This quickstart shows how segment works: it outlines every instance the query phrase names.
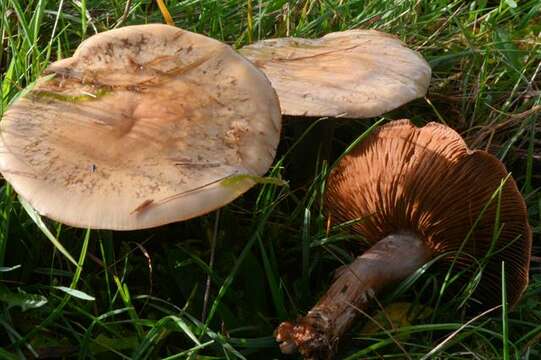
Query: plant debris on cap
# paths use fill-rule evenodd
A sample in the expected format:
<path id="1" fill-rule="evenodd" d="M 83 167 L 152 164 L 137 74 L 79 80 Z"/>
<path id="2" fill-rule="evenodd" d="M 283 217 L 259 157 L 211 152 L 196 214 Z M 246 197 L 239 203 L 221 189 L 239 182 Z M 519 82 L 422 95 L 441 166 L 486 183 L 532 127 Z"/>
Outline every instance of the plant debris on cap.
<path id="1" fill-rule="evenodd" d="M 324 116 L 354 118 L 365 118 L 378 116 L 394 109 L 414 99 L 424 96 L 428 88 L 431 75 L 431 69 L 427 62 L 416 52 L 407 48 L 398 38 L 382 32 L 371 30 L 351 30 L 340 32 L 330 33 L 319 39 L 283 38 L 264 40 L 240 49 L 240 53 L 256 64 L 267 75 L 278 94 L 283 115 L 300 116 Z"/>
<path id="2" fill-rule="evenodd" d="M 470 150 L 459 135 L 449 127 L 435 123 L 430 123 L 419 129 L 406 120 L 388 123 L 381 127 L 341 160 L 329 177 L 325 199 L 326 208 L 335 223 L 360 219 L 351 228 L 366 239 L 368 248 L 392 232 L 407 231 L 415 234 L 427 244 L 435 256 L 449 252 L 448 261 L 452 261 L 456 257 L 455 267 L 459 270 L 472 266 L 470 270 L 475 271 L 480 266 L 484 266 L 482 278 L 474 295 L 484 305 L 489 306 L 501 303 L 501 262 L 505 261 L 508 300 L 512 306 L 516 303 L 527 286 L 532 239 L 525 203 L 513 179 L 499 160 L 485 151 Z M 500 228 L 496 228 L 498 215 Z M 499 231 L 499 236 L 493 235 Z"/>
<path id="3" fill-rule="evenodd" d="M 16 191 L 43 215 L 73 226 L 127 230 L 152 227 L 201 215 L 228 203 L 254 185 L 254 176 L 263 175 L 271 165 L 279 139 L 281 118 L 277 96 L 264 74 L 230 47 L 218 41 L 167 25 L 152 24 L 126 27 L 98 34 L 84 41 L 71 57 L 51 64 L 35 86 L 13 103 L 0 123 L 0 170 Z"/>

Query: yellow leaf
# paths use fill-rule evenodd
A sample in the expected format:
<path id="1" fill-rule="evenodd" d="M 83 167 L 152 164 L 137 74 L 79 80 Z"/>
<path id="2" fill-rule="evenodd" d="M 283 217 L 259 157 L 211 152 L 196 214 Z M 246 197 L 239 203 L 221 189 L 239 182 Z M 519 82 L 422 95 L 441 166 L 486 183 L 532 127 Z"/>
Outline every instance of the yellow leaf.
<path id="1" fill-rule="evenodd" d="M 421 319 L 427 317 L 432 313 L 432 309 L 426 306 L 404 302 L 390 304 L 382 310 L 378 311 L 366 325 L 361 329 L 361 336 L 366 336 L 375 334 L 384 330 L 390 330 L 408 326 L 416 319 Z"/>

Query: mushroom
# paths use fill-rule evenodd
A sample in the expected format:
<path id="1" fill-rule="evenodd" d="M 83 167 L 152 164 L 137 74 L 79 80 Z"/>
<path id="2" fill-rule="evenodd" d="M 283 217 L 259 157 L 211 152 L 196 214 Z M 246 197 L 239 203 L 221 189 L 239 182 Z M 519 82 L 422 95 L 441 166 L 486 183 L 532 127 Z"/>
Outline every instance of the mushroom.
<path id="1" fill-rule="evenodd" d="M 238 51 L 251 61 L 267 75 L 278 94 L 283 115 L 302 117 L 367 118 L 381 115 L 426 94 L 431 76 L 431 68 L 419 53 L 408 48 L 395 36 L 374 30 L 349 30 L 330 33 L 318 39 L 308 39 L 291 37 L 264 40 L 242 48 Z M 327 119 L 317 124 L 313 130 L 305 136 L 301 147 L 291 155 L 291 163 L 297 172 L 289 175 L 294 183 L 298 174 L 301 181 L 315 172 L 316 155 L 320 160 L 330 158 L 331 140 L 337 121 Z M 304 122 L 295 121 L 292 126 L 295 132 L 305 132 Z"/>
<path id="2" fill-rule="evenodd" d="M 400 40 L 389 34 L 373 30 L 350 30 L 340 32 L 330 33 L 319 39 L 283 38 L 264 40 L 240 49 L 240 53 L 250 60 L 265 73 L 276 90 L 280 100 L 282 114 L 297 116 L 321 116 L 355 118 L 367 118 L 381 115 L 425 94 L 429 85 L 431 74 L 431 69 L 427 62 L 416 52 L 407 48 Z"/>
<path id="3" fill-rule="evenodd" d="M 230 47 L 218 41 L 167 25 L 153 24 L 126 27 L 97 34 L 83 42 L 71 57 L 51 64 L 33 87 L 13 103 L 0 123 L 0 170 L 17 192 L 43 215 L 67 224 L 80 227 L 123 230 L 146 228 L 191 218 L 209 212 L 230 202 L 254 185 L 256 176 L 264 175 L 272 163 L 280 136 L 281 118 L 277 96 L 264 74 Z"/>
<path id="4" fill-rule="evenodd" d="M 515 183 L 499 160 L 485 151 L 470 150 L 460 136 L 449 127 L 434 122 L 418 129 L 407 120 L 389 122 L 378 129 L 339 161 L 328 177 L 325 198 L 325 207 L 334 224 L 357 219 L 351 229 L 366 241 L 367 250 L 350 264 L 341 269 L 327 292 L 307 314 L 293 323 L 283 322 L 277 330 L 276 337 L 284 354 L 298 350 L 306 359 L 330 358 L 338 341 L 354 322 L 361 310 L 367 308 L 370 298 L 392 283 L 398 282 L 412 274 L 430 259 L 442 255 L 444 263 L 454 263 L 453 268 L 466 270 L 477 265 L 482 268 L 482 279 L 473 295 L 484 306 L 495 305 L 501 298 L 501 262 L 505 261 L 508 300 L 511 305 L 516 304 L 527 285 L 532 236 L 528 223 L 525 203 Z"/>

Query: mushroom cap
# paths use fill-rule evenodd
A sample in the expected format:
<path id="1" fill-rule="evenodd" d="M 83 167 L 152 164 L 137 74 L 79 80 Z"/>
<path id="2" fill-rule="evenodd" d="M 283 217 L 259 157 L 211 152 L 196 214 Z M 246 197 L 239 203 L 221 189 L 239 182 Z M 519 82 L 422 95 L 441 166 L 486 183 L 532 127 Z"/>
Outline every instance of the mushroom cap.
<path id="1" fill-rule="evenodd" d="M 391 233 L 405 230 L 417 234 L 432 250 L 435 255 L 452 252 L 445 260 L 451 262 L 456 257 L 455 267 L 464 269 L 490 254 L 479 285 L 474 295 L 486 305 L 499 304 L 501 297 L 501 261 L 506 261 L 507 296 L 510 303 L 515 305 L 527 285 L 532 237 L 528 223 L 526 206 L 513 178 L 509 177 L 504 165 L 496 158 L 485 151 L 469 150 L 462 138 L 452 128 L 436 123 L 430 123 L 418 129 L 407 120 L 389 122 L 375 131 L 341 160 L 328 177 L 325 198 L 326 208 L 334 223 L 341 223 L 349 220 L 360 219 L 352 227 L 353 231 L 362 235 L 370 246 Z M 493 194 L 500 194 L 499 204 L 501 233 L 493 245 L 493 238 L 498 206 L 498 197 Z M 497 191 L 505 179 L 501 192 Z"/>
<path id="2" fill-rule="evenodd" d="M 378 116 L 394 109 L 414 99 L 424 96 L 428 88 L 431 76 L 431 69 L 427 62 L 416 52 L 407 48 L 400 40 L 389 34 L 373 30 L 351 30 L 340 32 L 330 33 L 319 39 L 283 38 L 264 40 L 240 49 L 240 53 L 256 64 L 268 77 L 279 96 L 282 114 L 298 116 L 324 116 L 354 118 L 366 118 Z"/>
<path id="3" fill-rule="evenodd" d="M 253 176 L 263 175 L 272 163 L 280 136 L 281 118 L 277 96 L 265 75 L 230 47 L 218 41 L 167 25 L 153 24 L 126 27 L 98 34 L 84 41 L 71 57 L 51 64 L 36 85 L 13 103 L 0 123 L 0 170 L 18 193 L 43 215 L 72 226 L 124 230 L 153 227 L 198 216 L 227 204 L 255 184 Z"/>

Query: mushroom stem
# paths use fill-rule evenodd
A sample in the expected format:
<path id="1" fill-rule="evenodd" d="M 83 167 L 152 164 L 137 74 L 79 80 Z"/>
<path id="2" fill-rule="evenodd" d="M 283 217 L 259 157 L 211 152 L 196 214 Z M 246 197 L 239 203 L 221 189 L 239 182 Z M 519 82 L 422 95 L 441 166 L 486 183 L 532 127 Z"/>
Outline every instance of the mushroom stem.
<path id="1" fill-rule="evenodd" d="M 284 322 L 279 326 L 276 332 L 276 339 L 280 344 L 281 351 L 285 354 L 290 354 L 298 351 L 307 359 L 326 359 L 331 358 L 335 347 L 340 338 L 349 328 L 362 309 L 366 309 L 369 303 L 369 299 L 386 286 L 401 280 L 413 273 L 431 258 L 432 250 L 418 236 L 408 232 L 398 232 L 389 235 L 378 242 L 351 263 L 338 269 L 336 279 L 325 294 L 306 316 L 299 319 L 294 323 Z"/>

